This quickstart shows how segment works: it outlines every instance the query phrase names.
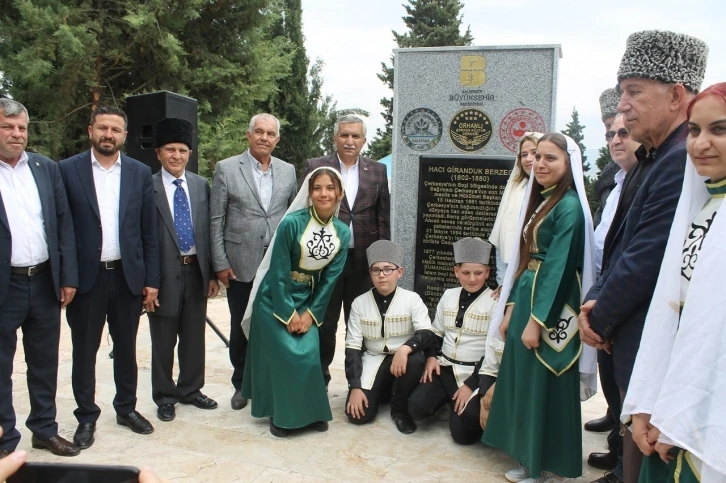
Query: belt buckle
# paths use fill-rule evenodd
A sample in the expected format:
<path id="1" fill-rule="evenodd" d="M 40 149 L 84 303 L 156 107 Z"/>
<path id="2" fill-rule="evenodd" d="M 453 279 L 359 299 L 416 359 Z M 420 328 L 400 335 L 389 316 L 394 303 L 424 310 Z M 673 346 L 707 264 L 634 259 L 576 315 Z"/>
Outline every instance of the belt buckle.
<path id="1" fill-rule="evenodd" d="M 28 269 L 27 276 L 29 277 L 33 275 L 34 275 L 33 270 L 34 269 L 38 266 L 36 265 L 32 266 L 29 266 Z"/>
<path id="2" fill-rule="evenodd" d="M 105 261 L 103 262 L 105 270 L 110 270 L 115 269 L 115 266 L 113 265 L 109 265 L 109 263 L 114 263 L 111 261 Z"/>

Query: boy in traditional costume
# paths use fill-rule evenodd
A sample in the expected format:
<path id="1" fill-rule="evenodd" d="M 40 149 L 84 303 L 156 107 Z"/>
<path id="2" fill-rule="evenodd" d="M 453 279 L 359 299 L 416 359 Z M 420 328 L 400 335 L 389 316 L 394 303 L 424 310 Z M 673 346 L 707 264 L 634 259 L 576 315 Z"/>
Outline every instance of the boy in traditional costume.
<path id="1" fill-rule="evenodd" d="M 396 286 L 403 273 L 401 248 L 391 241 L 380 240 L 373 243 L 366 251 L 374 288 L 355 299 L 352 305 L 346 340 L 345 370 L 350 389 L 346 403 L 346 415 L 353 424 L 367 424 L 375 418 L 379 405 L 390 400 L 392 417 L 399 431 L 405 434 L 413 433 L 417 427 L 408 410 L 408 398 L 418 384 L 424 369 L 425 361 L 423 351 L 435 344 L 436 338 L 432 329 L 427 307 L 416 293 Z"/>
<path id="2" fill-rule="evenodd" d="M 472 444 L 481 439 L 483 430 L 480 421 L 480 397 L 486 393 L 493 381 L 489 378 L 479 379 L 479 364 L 485 353 L 489 323 L 497 304 L 492 291 L 485 285 L 490 273 L 489 263 L 492 244 L 481 239 L 468 237 L 457 241 L 453 246 L 455 263 L 454 272 L 462 286 L 446 290 L 439 301 L 433 326 L 437 344 L 427 350 L 426 368 L 420 384 L 410 398 L 409 409 L 416 419 L 433 415 L 445 404 L 451 402 L 449 427 L 452 438 L 459 444 Z M 480 382 L 486 384 L 482 389 Z"/>

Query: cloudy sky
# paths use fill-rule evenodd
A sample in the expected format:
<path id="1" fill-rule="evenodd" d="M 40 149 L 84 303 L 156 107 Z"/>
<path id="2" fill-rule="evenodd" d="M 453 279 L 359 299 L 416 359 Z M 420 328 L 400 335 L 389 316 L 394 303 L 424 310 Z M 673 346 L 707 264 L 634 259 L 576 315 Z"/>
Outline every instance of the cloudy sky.
<path id="1" fill-rule="evenodd" d="M 551 0 L 547 3 L 516 0 L 464 0 L 463 25 L 470 26 L 475 46 L 542 44 L 560 44 L 562 48 L 558 90 L 556 128 L 560 130 L 569 122 L 572 108 L 576 107 L 585 126 L 585 142 L 591 162 L 597 155 L 597 149 L 604 144 L 604 129 L 600 120 L 598 98 L 601 92 L 616 83 L 616 74 L 628 35 L 634 31 L 650 29 L 671 30 L 696 36 L 709 44 L 710 52 L 704 87 L 717 82 L 726 81 L 726 3 L 721 0 L 635 0 L 616 2 Z M 392 95 L 375 76 L 381 70 L 380 63 L 388 60 L 396 45 L 390 30 L 404 33 L 406 29 L 401 17 L 405 14 L 402 0 L 303 0 L 303 17 L 307 54 L 311 59 L 320 58 L 324 60 L 324 91 L 334 96 L 339 108 L 359 107 L 370 112 L 368 138 L 372 139 L 376 128 L 383 126 L 379 99 Z"/>

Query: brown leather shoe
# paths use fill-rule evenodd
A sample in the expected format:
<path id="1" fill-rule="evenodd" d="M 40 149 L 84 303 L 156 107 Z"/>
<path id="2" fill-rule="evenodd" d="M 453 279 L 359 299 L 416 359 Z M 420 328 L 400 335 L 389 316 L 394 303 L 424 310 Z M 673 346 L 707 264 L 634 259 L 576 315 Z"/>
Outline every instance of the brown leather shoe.
<path id="1" fill-rule="evenodd" d="M 43 440 L 33 435 L 31 441 L 32 447 L 38 449 L 46 449 L 59 456 L 76 456 L 81 452 L 80 448 L 74 444 L 57 435 L 54 436 L 46 440 Z"/>

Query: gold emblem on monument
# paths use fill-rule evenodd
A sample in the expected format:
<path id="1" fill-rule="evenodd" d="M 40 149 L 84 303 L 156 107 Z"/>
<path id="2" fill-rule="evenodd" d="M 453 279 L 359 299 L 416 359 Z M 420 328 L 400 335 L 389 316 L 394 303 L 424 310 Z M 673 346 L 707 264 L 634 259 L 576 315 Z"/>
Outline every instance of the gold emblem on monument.
<path id="1" fill-rule="evenodd" d="M 486 59 L 481 55 L 466 55 L 461 57 L 460 72 L 460 85 L 464 87 L 478 87 L 483 85 L 486 81 L 486 75 L 484 71 L 486 67 Z"/>
<path id="2" fill-rule="evenodd" d="M 487 115 L 481 110 L 472 108 L 468 108 L 457 113 L 452 120 L 450 124 L 449 132 L 451 140 L 455 147 L 460 150 L 466 152 L 473 152 L 484 148 L 491 138 L 492 132 L 491 122 Z"/>

